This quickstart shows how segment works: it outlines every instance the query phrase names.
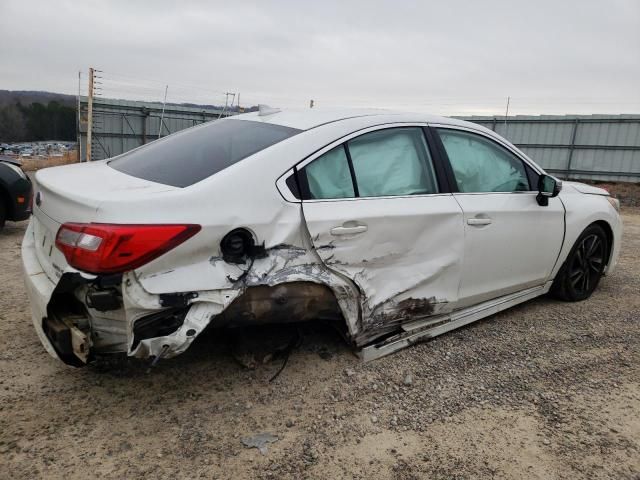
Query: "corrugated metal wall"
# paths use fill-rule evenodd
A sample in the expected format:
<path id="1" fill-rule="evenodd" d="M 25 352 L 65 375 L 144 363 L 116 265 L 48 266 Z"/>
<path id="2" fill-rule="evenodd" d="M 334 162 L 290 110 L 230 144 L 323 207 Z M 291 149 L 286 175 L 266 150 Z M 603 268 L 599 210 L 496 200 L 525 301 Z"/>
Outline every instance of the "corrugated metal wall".
<path id="1" fill-rule="evenodd" d="M 97 98 L 93 103 L 92 160 L 99 160 L 112 157 L 157 139 L 160 128 L 160 121 L 162 117 L 162 137 L 204 122 L 218 119 L 221 115 L 226 116 L 221 110 L 197 108 L 183 106 L 167 105 L 162 114 L 162 103 L 137 102 L 121 100 L 103 99 Z M 82 97 L 80 102 L 81 120 L 79 124 L 79 138 L 82 160 L 86 159 L 87 119 L 87 97 Z"/>
<path id="2" fill-rule="evenodd" d="M 495 131 L 506 138 L 521 149 L 547 171 L 561 178 L 567 178 L 614 181 L 640 182 L 640 115 L 578 115 L 576 116 L 520 116 L 508 117 L 505 125 L 505 117 L 462 117 L 466 120 L 480 124 Z"/>
<path id="3" fill-rule="evenodd" d="M 581 115 L 577 116 L 520 116 L 506 117 L 460 117 L 491 129 L 508 139 L 549 172 L 561 178 L 640 182 L 640 115 Z M 92 160 L 98 160 L 115 156 L 158 138 L 163 104 L 117 100 L 95 99 L 93 121 Z M 166 107 L 164 114 L 162 136 L 208 121 L 217 119 L 224 113 L 219 110 L 170 105 Z M 79 127 L 81 158 L 85 159 L 86 145 L 86 118 L 87 100 L 85 96 L 81 100 L 81 121 Z"/>

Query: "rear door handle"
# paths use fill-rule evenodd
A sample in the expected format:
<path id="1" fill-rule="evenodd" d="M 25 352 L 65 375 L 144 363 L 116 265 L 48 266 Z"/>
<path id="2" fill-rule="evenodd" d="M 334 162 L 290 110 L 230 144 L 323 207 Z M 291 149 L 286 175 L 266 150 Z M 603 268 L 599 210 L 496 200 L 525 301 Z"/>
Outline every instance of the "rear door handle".
<path id="1" fill-rule="evenodd" d="M 366 225 L 358 224 L 360 225 L 348 226 L 338 226 L 331 229 L 330 232 L 333 236 L 360 234 L 365 232 L 369 229 Z"/>
<path id="2" fill-rule="evenodd" d="M 467 219 L 467 224 L 470 225 L 475 226 L 479 226 L 488 225 L 492 223 L 492 219 L 488 218 L 471 218 Z"/>

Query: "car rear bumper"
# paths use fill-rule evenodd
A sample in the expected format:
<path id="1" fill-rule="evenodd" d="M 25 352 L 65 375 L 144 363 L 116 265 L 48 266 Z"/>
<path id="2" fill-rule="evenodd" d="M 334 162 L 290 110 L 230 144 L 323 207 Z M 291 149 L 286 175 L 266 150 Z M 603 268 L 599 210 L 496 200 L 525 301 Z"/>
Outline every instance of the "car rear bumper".
<path id="1" fill-rule="evenodd" d="M 169 357 L 182 353 L 208 324 L 212 317 L 220 313 L 225 306 L 235 299 L 237 292 L 225 291 L 207 292 L 207 301 L 194 305 L 185 305 L 185 316 L 182 325 L 174 331 L 164 334 L 151 335 L 147 338 L 143 336 L 133 349 L 134 332 L 133 325 L 137 319 L 158 313 L 166 312 L 170 313 L 175 309 L 165 308 L 159 303 L 159 297 L 147 293 L 137 282 L 134 274 L 125 274 L 124 284 L 132 286 L 124 292 L 124 303 L 131 308 L 128 316 L 126 308 L 101 312 L 83 303 L 86 319 L 91 328 L 82 330 L 72 323 L 64 308 L 73 298 L 63 297 L 58 285 L 65 285 L 64 277 L 72 272 L 63 272 L 58 282 L 52 280 L 53 270 L 48 275 L 39 258 L 36 232 L 41 226 L 38 217 L 34 216 L 29 224 L 23 240 L 21 250 L 25 285 L 30 305 L 33 325 L 40 341 L 50 355 L 69 365 L 78 366 L 85 364 L 94 354 L 125 353 L 142 358 L 161 355 Z"/>
<path id="2" fill-rule="evenodd" d="M 37 258 L 33 229 L 33 221 L 30 222 L 24 237 L 21 250 L 25 285 L 30 305 L 33 325 L 40 340 L 48 353 L 55 358 L 60 358 L 57 353 L 54 347 L 46 335 L 43 328 L 43 322 L 47 315 L 47 306 L 51 298 L 56 286 L 47 276 L 43 270 Z"/>

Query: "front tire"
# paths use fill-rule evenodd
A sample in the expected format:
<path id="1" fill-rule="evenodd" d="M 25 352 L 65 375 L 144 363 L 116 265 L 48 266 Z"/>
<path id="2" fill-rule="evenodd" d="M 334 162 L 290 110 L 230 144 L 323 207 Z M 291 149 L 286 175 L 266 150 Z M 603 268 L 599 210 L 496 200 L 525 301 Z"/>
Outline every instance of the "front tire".
<path id="1" fill-rule="evenodd" d="M 607 262 L 609 251 L 608 238 L 603 228 L 597 225 L 591 225 L 580 235 L 555 279 L 551 291 L 554 296 L 565 301 L 581 301 L 591 296 L 602 276 Z"/>

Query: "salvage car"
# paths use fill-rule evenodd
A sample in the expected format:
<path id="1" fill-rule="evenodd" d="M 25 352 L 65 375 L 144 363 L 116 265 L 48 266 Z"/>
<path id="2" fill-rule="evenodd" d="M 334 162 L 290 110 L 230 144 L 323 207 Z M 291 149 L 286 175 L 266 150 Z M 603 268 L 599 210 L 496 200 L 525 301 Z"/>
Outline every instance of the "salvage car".
<path id="1" fill-rule="evenodd" d="M 420 114 L 354 110 L 283 111 L 262 106 L 261 110 L 189 128 L 108 160 L 45 169 L 37 172 L 34 212 L 21 249 L 34 326 L 48 353 L 71 365 L 82 366 L 98 356 L 123 352 L 139 358 L 168 358 L 184 352 L 204 329 L 280 322 L 335 321 L 364 360 L 374 359 L 550 292 L 566 301 L 582 301 L 591 295 L 602 276 L 613 271 L 619 254 L 622 228 L 618 201 L 601 188 L 555 179 L 495 132 L 466 121 Z"/>
<path id="2" fill-rule="evenodd" d="M 0 230 L 2 230 L 7 220 L 12 221 L 20 221 L 25 220 L 29 217 L 31 209 L 32 189 L 32 185 L 30 180 L 20 166 L 20 163 L 8 157 L 0 157 Z"/>

